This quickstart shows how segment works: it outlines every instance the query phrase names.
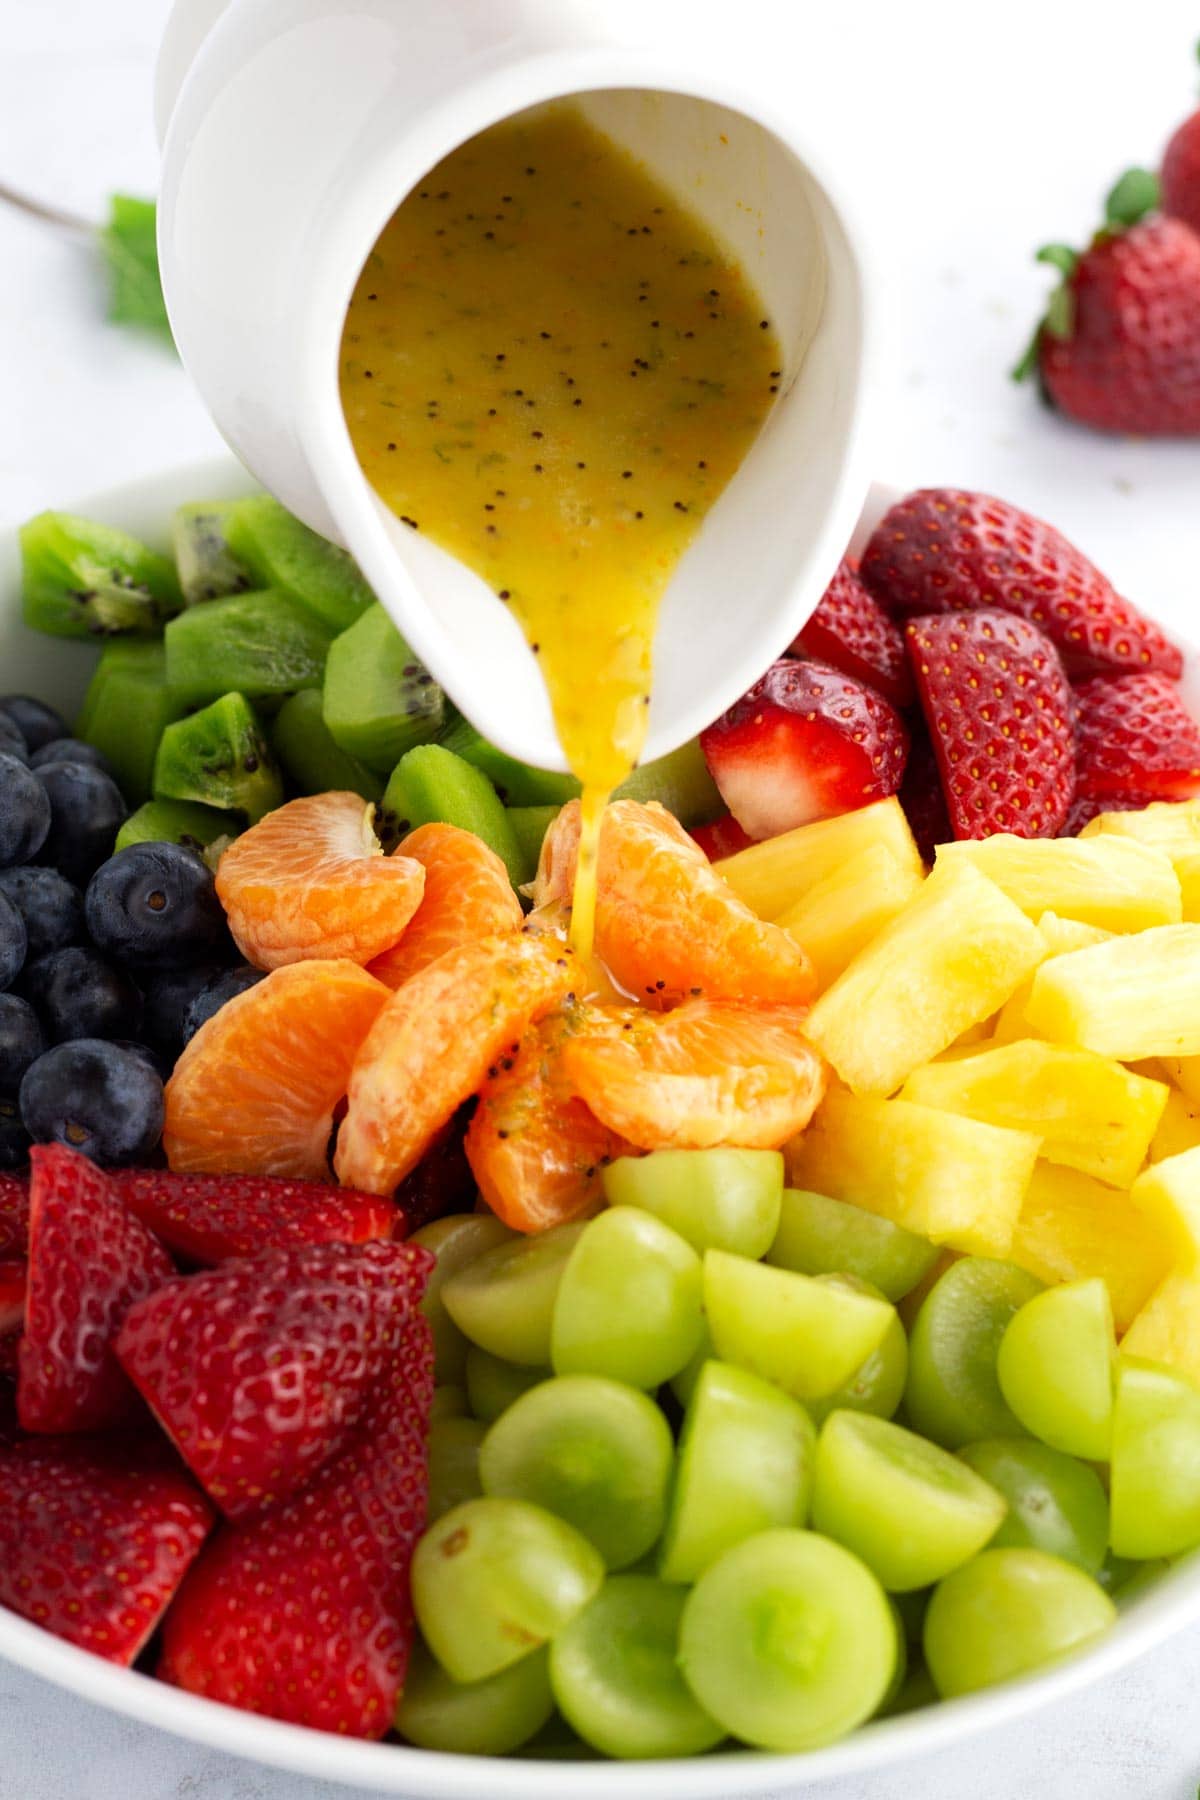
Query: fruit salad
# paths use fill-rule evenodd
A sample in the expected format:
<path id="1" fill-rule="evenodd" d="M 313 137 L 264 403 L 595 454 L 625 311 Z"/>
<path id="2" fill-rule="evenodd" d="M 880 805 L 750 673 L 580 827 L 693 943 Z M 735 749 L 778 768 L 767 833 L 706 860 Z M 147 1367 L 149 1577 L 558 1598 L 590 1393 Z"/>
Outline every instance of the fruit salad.
<path id="1" fill-rule="evenodd" d="M 1200 737 L 1183 697 L 1181 652 L 1054 529 L 987 495 L 925 489 L 894 505 L 784 657 L 697 742 L 635 772 L 603 814 L 591 955 L 568 941 L 582 827 L 576 783 L 515 762 L 473 731 L 403 641 L 349 559 L 263 496 L 180 509 L 168 558 L 106 525 L 48 513 L 23 529 L 26 623 L 99 646 L 78 719 L 25 695 L 0 702 L 0 1604 L 95 1654 L 217 1701 L 316 1729 L 466 1754 L 664 1758 L 728 1747 L 800 1753 L 882 1718 L 1010 1680 L 1087 1646 L 1200 1536 Z"/>

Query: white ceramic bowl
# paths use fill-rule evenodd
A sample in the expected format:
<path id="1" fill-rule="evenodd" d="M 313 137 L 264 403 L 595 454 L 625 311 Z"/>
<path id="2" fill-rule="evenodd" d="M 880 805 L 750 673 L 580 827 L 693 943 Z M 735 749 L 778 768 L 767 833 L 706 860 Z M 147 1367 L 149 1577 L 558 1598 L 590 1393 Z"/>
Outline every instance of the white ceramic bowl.
<path id="1" fill-rule="evenodd" d="M 631 1764 L 478 1758 L 438 1754 L 392 1745 L 365 1744 L 267 1720 L 180 1692 L 139 1673 L 118 1669 L 0 1608 L 0 1656 L 97 1704 L 192 1740 L 269 1765 L 382 1793 L 434 1800 L 622 1800 L 711 1800 L 800 1790 L 810 1781 L 865 1772 L 932 1753 L 988 1729 L 1011 1724 L 1120 1668 L 1200 1617 L 1200 1559 L 1191 1558 L 1130 1604 L 1113 1630 L 1089 1652 L 1017 1682 L 868 1727 L 828 1748 L 797 1757 L 723 1751 L 700 1758 Z M 16 532 L 0 534 L 0 689 L 32 692 L 72 712 L 82 693 L 95 652 L 30 633 L 20 621 Z M 187 466 L 145 481 L 79 499 L 61 497 L 70 510 L 122 526 L 165 549 L 165 529 L 174 506 L 186 501 L 239 495 L 253 486 L 241 467 L 227 459 Z M 860 524 L 860 535 L 874 524 L 895 491 L 876 487 Z"/>

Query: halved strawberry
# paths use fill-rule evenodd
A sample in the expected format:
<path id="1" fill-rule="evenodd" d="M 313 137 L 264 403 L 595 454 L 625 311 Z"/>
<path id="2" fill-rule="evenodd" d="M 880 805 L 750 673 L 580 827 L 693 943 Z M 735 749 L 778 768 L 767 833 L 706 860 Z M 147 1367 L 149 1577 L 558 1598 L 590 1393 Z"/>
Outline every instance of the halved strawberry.
<path id="1" fill-rule="evenodd" d="M 268 1513 L 224 1527 L 190 1572 L 166 1620 L 159 1675 L 182 1688 L 261 1714 L 359 1738 L 381 1738 L 391 1726 L 413 1634 L 408 1562 L 425 1520 L 427 1492 L 426 1437 L 433 1382 L 432 1338 L 423 1315 L 410 1319 L 347 1449 L 288 1500 Z"/>
<path id="2" fill-rule="evenodd" d="M 752 839 L 763 839 L 811 821 L 850 811 L 897 792 L 903 775 L 909 738 L 900 716 L 876 691 L 821 662 L 785 659 L 776 662 L 750 690 L 700 736 L 708 767 L 732 815 Z"/>
<path id="3" fill-rule="evenodd" d="M 918 691 L 937 760 L 955 838 L 979 838 L 1003 832 L 1029 837 L 1057 835 L 1067 816 L 1075 790 L 1075 759 L 1071 692 L 1055 648 L 1038 629 L 1007 613 L 982 611 L 917 618 L 905 630 Z"/>
<path id="4" fill-rule="evenodd" d="M 904 778 L 899 791 L 899 799 L 922 858 L 932 864 L 937 845 L 948 842 L 954 836 L 936 755 L 927 731 L 921 727 L 914 731 Z"/>
<path id="5" fill-rule="evenodd" d="M 29 1196 L 29 1182 L 26 1177 L 0 1173 L 0 1260 L 25 1256 L 28 1244 Z"/>
<path id="6" fill-rule="evenodd" d="M 1079 794 L 1091 797 L 1139 796 L 1144 799 L 1181 800 L 1200 793 L 1200 726 L 1189 711 L 1176 684 L 1159 673 L 1149 673 L 1086 681 L 1076 687 Z"/>
<path id="7" fill-rule="evenodd" d="M 128 1208 L 175 1252 L 203 1265 L 216 1265 L 231 1257 L 249 1256 L 268 1249 L 324 1243 L 354 1244 L 404 1235 L 405 1218 L 389 1200 L 322 1183 L 266 1176 L 189 1174 L 149 1169 L 113 1171 L 111 1176 Z"/>
<path id="8" fill-rule="evenodd" d="M 473 1098 L 458 1110 L 435 1137 L 419 1162 L 398 1185 L 394 1197 L 399 1225 L 394 1235 L 401 1237 L 448 1213 L 471 1211 L 478 1197 L 478 1186 L 467 1159 L 464 1143 L 466 1131 L 475 1105 Z"/>
<path id="9" fill-rule="evenodd" d="M 169 1281 L 129 1311 L 116 1342 L 118 1359 L 208 1494 L 233 1518 L 261 1511 L 286 1498 L 344 1446 L 384 1365 L 395 1355 L 404 1324 L 419 1304 L 434 1259 L 417 1245 L 375 1243 L 357 1246 L 318 1245 L 233 1260 L 214 1270 Z"/>
<path id="10" fill-rule="evenodd" d="M 209 1504 L 157 1437 L 104 1439 L 32 1438 L 0 1449 L 0 1604 L 67 1640 L 119 1665 L 132 1665 L 156 1627 L 209 1530 L 213 1515 Z"/>
<path id="11" fill-rule="evenodd" d="M 730 813 L 708 824 L 691 828 L 690 835 L 703 850 L 711 862 L 715 863 L 749 846 L 752 840 Z"/>
<path id="12" fill-rule="evenodd" d="M 839 567 L 821 601 L 791 646 L 791 653 L 818 659 L 875 689 L 898 708 L 906 707 L 913 699 L 912 681 L 901 632 L 868 590 L 854 568 L 845 560 Z"/>
<path id="13" fill-rule="evenodd" d="M 83 1156 L 58 1144 L 33 1147 L 25 1332 L 20 1345 L 18 1404 L 22 1427 L 35 1432 L 94 1431 L 127 1419 L 135 1403 L 135 1396 L 113 1353 L 112 1343 L 128 1309 L 175 1273 L 168 1253 L 125 1206 L 110 1178 Z"/>
<path id="14" fill-rule="evenodd" d="M 15 1376 L 19 1365 L 20 1335 L 23 1329 L 27 1279 L 27 1264 L 22 1260 L 0 1261 L 0 1375 Z"/>

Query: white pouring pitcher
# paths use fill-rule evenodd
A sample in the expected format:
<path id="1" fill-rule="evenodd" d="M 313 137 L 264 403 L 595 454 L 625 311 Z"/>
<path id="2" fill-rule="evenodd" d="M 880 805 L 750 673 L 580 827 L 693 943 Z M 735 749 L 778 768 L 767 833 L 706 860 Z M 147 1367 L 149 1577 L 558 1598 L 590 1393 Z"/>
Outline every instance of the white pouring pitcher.
<path id="1" fill-rule="evenodd" d="M 712 68 L 689 68 L 663 53 L 631 49 L 605 37 L 601 4 L 573 7 L 568 0 L 176 0 L 159 60 L 157 108 L 163 147 L 159 242 L 164 290 L 178 348 L 220 430 L 253 474 L 308 524 L 348 547 L 411 646 L 474 725 L 513 756 L 547 769 L 564 767 L 540 670 L 515 621 L 482 578 L 432 543 L 402 528 L 363 478 L 338 399 L 339 344 L 349 296 L 370 249 L 397 205 L 452 148 L 500 120 L 548 99 L 575 96 L 595 123 L 638 156 L 742 262 L 780 334 L 784 388 L 769 421 L 673 575 L 661 608 L 646 758 L 661 756 L 711 722 L 786 647 L 816 605 L 851 533 L 869 485 L 862 420 L 870 340 L 859 242 L 801 117 L 782 117 Z"/>

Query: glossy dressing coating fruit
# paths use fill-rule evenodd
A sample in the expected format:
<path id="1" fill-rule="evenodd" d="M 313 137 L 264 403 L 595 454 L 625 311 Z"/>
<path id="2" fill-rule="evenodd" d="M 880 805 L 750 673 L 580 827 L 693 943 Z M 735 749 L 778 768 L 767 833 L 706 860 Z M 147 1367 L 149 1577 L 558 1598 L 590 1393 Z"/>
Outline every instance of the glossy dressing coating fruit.
<path id="1" fill-rule="evenodd" d="M 165 650 L 160 642 L 117 640 L 105 645 L 84 699 L 78 723 L 79 735 L 105 757 L 127 800 L 133 805 L 145 801 L 151 793 L 156 755 L 163 731 L 187 711 L 186 703 L 169 685 Z"/>
<path id="2" fill-rule="evenodd" d="M 764 1256 L 777 1231 L 784 1162 L 778 1151 L 717 1148 L 705 1150 L 660 1150 L 643 1157 L 620 1157 L 603 1170 L 601 1180 L 605 1196 L 611 1206 L 629 1205 L 654 1214 L 702 1253 L 709 1248 L 719 1248 L 754 1259 Z"/>
<path id="3" fill-rule="evenodd" d="M 154 635 L 184 604 L 172 563 L 128 534 L 113 527 L 60 512 L 44 512 L 26 522 L 19 532 L 22 568 L 22 601 L 26 625 L 54 636 L 91 639 L 122 633 Z"/>
<path id="4" fill-rule="evenodd" d="M 345 631 L 373 601 L 370 591 L 349 554 L 305 526 L 272 497 L 261 493 L 238 500 L 224 514 L 222 524 L 229 551 L 249 573 L 252 584 L 265 588 L 277 588 L 289 594 L 333 631 Z"/>
<path id="5" fill-rule="evenodd" d="M 334 740 L 324 722 L 322 696 L 318 687 L 309 686 L 287 697 L 272 723 L 270 733 L 272 747 L 284 771 L 301 794 L 316 795 L 330 790 L 353 791 L 369 802 L 379 803 L 383 792 L 383 779 L 359 760 L 345 752 Z"/>
<path id="6" fill-rule="evenodd" d="M 1007 1326 L 1019 1308 L 1041 1291 L 1041 1283 L 1014 1265 L 969 1256 L 956 1262 L 942 1275 L 923 1302 L 910 1337 L 909 1377 L 904 1401 L 914 1429 L 951 1450 L 982 1437 L 1019 1435 L 1020 1427 L 1003 1398 L 995 1369 L 999 1347 Z"/>
<path id="7" fill-rule="evenodd" d="M 1008 1503 L 1008 1512 L 990 1542 L 992 1547 L 1027 1547 L 1041 1550 L 1075 1564 L 1097 1577 L 1105 1560 L 1109 1526 L 1108 1498 L 1098 1475 L 1086 1463 L 1028 1438 L 992 1438 L 962 1447 L 958 1457 L 1000 1493 Z"/>
<path id="8" fill-rule="evenodd" d="M 1099 1586 L 1077 1567 L 1036 1549 L 1007 1548 L 986 1551 L 946 1578 L 934 1592 L 926 1616 L 923 1641 L 926 1661 L 939 1693 L 946 1699 L 1013 1678 L 1088 1645 L 1116 1620 L 1115 1608 Z"/>
<path id="9" fill-rule="evenodd" d="M 838 1279 L 812 1278 L 711 1249 L 704 1257 L 704 1306 L 716 1353 L 723 1360 L 750 1369 L 802 1400 L 826 1396 L 850 1379 L 881 1342 L 895 1313 L 887 1302 Z"/>
<path id="10" fill-rule="evenodd" d="M 521 859 L 509 818 L 490 781 L 477 769 L 440 744 L 421 744 L 404 753 L 391 774 L 382 803 L 379 828 L 387 848 L 420 826 L 438 823 L 456 826 L 482 840 L 503 862 L 513 885 L 522 877 Z"/>
<path id="11" fill-rule="evenodd" d="M 1200 1395 L 1191 1381 L 1161 1366 L 1124 1355 L 1118 1367 L 1111 1461 L 1111 1549 L 1118 1555 L 1139 1559 L 1179 1555 L 1200 1543 Z"/>
<path id="12" fill-rule="evenodd" d="M 395 1719 L 396 1729 L 403 1738 L 423 1749 L 484 1756 L 504 1756 L 524 1746 L 553 1716 L 555 1701 L 551 1689 L 547 1652 L 539 1650 L 480 1682 L 456 1683 L 442 1670 L 423 1643 L 415 1643 Z"/>
<path id="13" fill-rule="evenodd" d="M 447 1311 L 442 1298 L 442 1290 L 452 1275 L 488 1250 L 511 1239 L 512 1234 L 498 1219 L 483 1214 L 455 1214 L 433 1221 L 413 1234 L 413 1241 L 431 1251 L 435 1258 L 422 1303 L 422 1310 L 431 1326 L 435 1351 L 435 1375 L 439 1384 L 463 1381 L 467 1351 L 467 1340 Z"/>
<path id="14" fill-rule="evenodd" d="M 765 1255 L 766 1262 L 804 1274 L 848 1273 L 870 1283 L 892 1302 L 900 1300 L 932 1267 L 939 1253 L 935 1245 L 887 1219 L 848 1203 L 803 1189 L 784 1188 L 777 1232 Z"/>
<path id="15" fill-rule="evenodd" d="M 253 823 L 283 802 L 282 781 L 264 733 L 247 699 L 238 693 L 227 693 L 221 699 L 164 729 L 155 758 L 153 777 L 154 797 L 197 802 L 213 807 L 244 812 Z"/>
<path id="16" fill-rule="evenodd" d="M 323 693 L 324 720 L 332 738 L 345 751 L 386 777 L 407 750 L 437 735 L 443 719 L 443 693 L 397 631 L 384 607 L 373 602 L 355 623 L 333 640 L 326 660 Z"/>
<path id="17" fill-rule="evenodd" d="M 702 1277 L 700 1258 L 685 1240 L 654 1216 L 632 1207 L 615 1207 L 580 1228 L 555 1294 L 551 1336 L 551 1361 L 557 1374 L 593 1374 L 652 1390 L 687 1364 L 700 1342 Z"/>
<path id="18" fill-rule="evenodd" d="M 1027 1431 L 1058 1450 L 1093 1461 L 1108 1461 L 1112 1437 L 1113 1387 L 1116 1352 L 1111 1303 L 1104 1282 L 1096 1276 L 1090 1280 L 1053 1287 L 1027 1301 L 1011 1319 L 1000 1342 L 996 1371 L 1002 1396 Z"/>
<path id="19" fill-rule="evenodd" d="M 535 1236 L 514 1238 L 505 1232 L 504 1240 L 469 1260 L 446 1279 L 440 1289 L 441 1301 L 452 1320 L 471 1341 L 506 1361 L 538 1369 L 550 1362 L 551 1324 L 556 1296 L 565 1267 L 583 1229 L 582 1225 L 568 1224 Z"/>

